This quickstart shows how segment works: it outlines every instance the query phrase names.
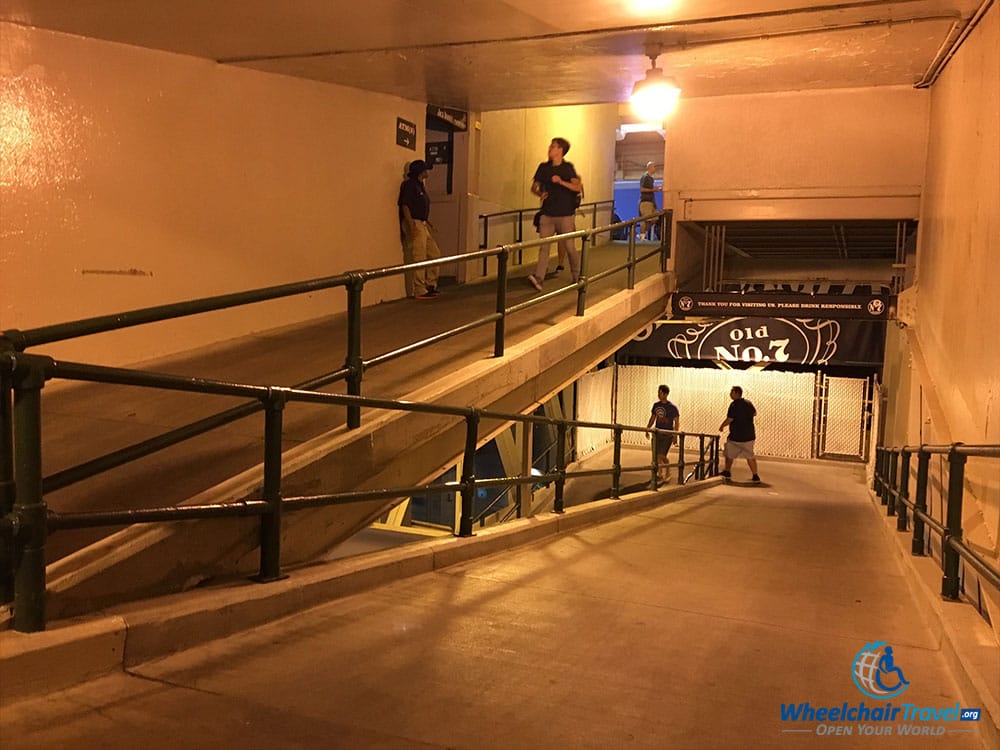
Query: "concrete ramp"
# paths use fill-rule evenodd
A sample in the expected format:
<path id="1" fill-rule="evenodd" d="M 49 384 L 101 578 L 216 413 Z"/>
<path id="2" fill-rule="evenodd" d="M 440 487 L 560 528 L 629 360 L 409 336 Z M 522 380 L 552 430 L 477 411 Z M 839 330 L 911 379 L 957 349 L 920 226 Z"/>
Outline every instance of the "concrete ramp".
<path id="1" fill-rule="evenodd" d="M 48 565 L 48 617 L 61 618 L 100 609 L 113 603 L 172 592 L 255 572 L 258 566 L 257 518 L 131 526 Z M 663 313 L 672 282 L 669 275 L 656 275 L 637 284 L 635 290 L 615 292 L 589 308 L 585 316 L 565 318 L 508 347 L 503 359 L 483 358 L 452 371 L 443 366 L 433 380 L 406 394 L 408 400 L 522 413 L 532 409 L 609 355 L 634 334 Z M 282 491 L 285 497 L 397 486 L 411 486 L 433 479 L 462 453 L 465 435 L 464 421 L 453 417 L 377 410 L 364 412 L 361 429 L 350 431 L 338 426 L 285 451 Z M 302 564 L 357 532 L 397 502 L 373 501 L 285 514 L 281 562 L 286 566 Z M 184 504 L 222 503 L 260 497 L 264 477 L 260 464 L 189 498 Z M 483 423 L 479 429 L 482 444 L 499 425 Z"/>

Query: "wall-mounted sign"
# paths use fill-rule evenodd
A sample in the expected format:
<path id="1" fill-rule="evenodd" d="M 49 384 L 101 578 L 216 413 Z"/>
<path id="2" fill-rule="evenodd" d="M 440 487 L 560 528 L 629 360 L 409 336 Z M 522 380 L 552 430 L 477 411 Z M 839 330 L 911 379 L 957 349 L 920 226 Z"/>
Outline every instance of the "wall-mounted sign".
<path id="1" fill-rule="evenodd" d="M 882 365 L 886 324 L 878 321 L 747 317 L 696 321 L 656 321 L 618 351 L 621 356 L 681 360 L 711 360 L 720 362 L 777 364 L 786 363 L 821 365 Z"/>
<path id="2" fill-rule="evenodd" d="M 852 295 L 766 294 L 712 293 L 707 292 L 675 292 L 672 296 L 672 310 L 675 315 L 698 316 L 769 315 L 788 316 L 799 318 L 853 318 L 871 320 L 884 320 L 888 319 L 889 301 L 888 296 L 878 294 Z"/>
<path id="3" fill-rule="evenodd" d="M 451 148 L 449 143 L 445 142 L 439 142 L 437 143 L 425 143 L 426 161 L 434 165 L 441 165 L 451 163 Z"/>
<path id="4" fill-rule="evenodd" d="M 427 105 L 427 112 L 428 116 L 436 118 L 445 122 L 455 131 L 466 131 L 468 128 L 468 113 L 460 110 L 432 105 Z"/>
<path id="5" fill-rule="evenodd" d="M 415 124 L 397 116 L 396 144 L 414 151 L 416 150 L 417 132 Z"/>

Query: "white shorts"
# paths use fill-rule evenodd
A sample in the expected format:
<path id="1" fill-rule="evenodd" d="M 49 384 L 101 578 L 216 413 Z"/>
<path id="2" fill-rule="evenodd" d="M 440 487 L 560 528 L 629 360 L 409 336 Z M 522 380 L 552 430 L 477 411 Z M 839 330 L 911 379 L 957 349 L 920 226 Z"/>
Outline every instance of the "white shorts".
<path id="1" fill-rule="evenodd" d="M 755 458 L 754 449 L 754 445 L 755 441 L 736 442 L 728 439 L 725 445 L 725 456 L 730 459 L 741 459 L 739 458 L 750 459 Z"/>

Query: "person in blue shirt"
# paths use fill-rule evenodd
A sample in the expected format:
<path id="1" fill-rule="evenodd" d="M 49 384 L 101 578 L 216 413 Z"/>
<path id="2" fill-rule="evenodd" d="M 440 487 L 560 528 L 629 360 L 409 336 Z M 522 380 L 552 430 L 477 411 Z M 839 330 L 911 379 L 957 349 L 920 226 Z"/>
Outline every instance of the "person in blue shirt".
<path id="1" fill-rule="evenodd" d="M 655 425 L 656 430 L 664 430 L 679 431 L 679 411 L 676 405 L 668 400 L 670 390 L 668 385 L 661 384 L 658 388 L 658 400 L 653 403 L 650 418 L 646 426 L 648 430 Z M 655 436 L 655 449 L 658 467 L 658 481 L 665 483 L 670 482 L 670 472 L 667 454 L 674 441 L 675 435 L 657 432 Z"/>
<path id="2" fill-rule="evenodd" d="M 656 203 L 655 192 L 662 192 L 662 187 L 655 185 L 654 176 L 656 165 L 653 161 L 646 164 L 646 170 L 640 181 L 639 215 L 645 218 L 653 215 L 659 210 Z M 648 237 L 656 221 L 654 218 L 643 222 L 641 234 Z"/>
<path id="3" fill-rule="evenodd" d="M 425 185 L 431 165 L 425 161 L 420 159 L 410 162 L 406 178 L 401 184 L 397 203 L 399 212 L 399 218 L 403 235 L 406 262 L 418 262 L 441 257 L 441 252 L 431 233 L 432 226 L 429 219 L 430 209 L 430 200 Z M 438 267 L 432 267 L 415 269 L 412 273 L 413 283 L 413 298 L 420 300 L 434 299 L 438 294 L 437 289 Z"/>

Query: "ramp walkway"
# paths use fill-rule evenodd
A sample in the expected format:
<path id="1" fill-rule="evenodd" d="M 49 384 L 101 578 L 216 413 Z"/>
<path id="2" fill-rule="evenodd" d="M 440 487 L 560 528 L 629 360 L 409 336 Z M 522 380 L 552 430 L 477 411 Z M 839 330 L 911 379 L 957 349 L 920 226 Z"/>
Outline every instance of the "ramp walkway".
<path id="1" fill-rule="evenodd" d="M 35 555 L 46 559 L 45 603 L 49 617 L 62 618 L 93 611 L 114 603 L 189 588 L 253 570 L 265 556 L 258 552 L 262 524 L 248 514 L 178 524 L 177 506 L 236 509 L 247 500 L 258 503 L 265 485 L 264 448 L 280 459 L 280 493 L 286 497 L 314 498 L 318 493 L 369 492 L 426 484 L 468 449 L 464 419 L 436 414 L 410 414 L 389 408 L 367 409 L 359 430 L 346 429 L 354 415 L 340 405 L 289 402 L 278 429 L 265 445 L 263 419 L 242 419 L 119 467 L 137 443 L 158 441 L 165 430 L 178 434 L 230 407 L 261 407 L 260 386 L 332 381 L 328 374 L 349 372 L 344 361 L 364 364 L 361 395 L 509 414 L 528 412 L 568 385 L 662 313 L 672 286 L 671 275 L 661 272 L 662 248 L 653 245 L 640 255 L 623 242 L 588 248 L 587 286 L 552 282 L 540 298 L 514 268 L 502 302 L 494 282 L 451 288 L 435 300 L 404 300 L 361 310 L 364 332 L 359 351 L 347 352 L 345 328 L 353 333 L 362 325 L 357 315 L 340 316 L 246 337 L 144 365 L 147 388 L 138 388 L 140 375 L 57 362 L 51 372 L 134 385 L 48 385 L 41 397 L 43 497 L 57 524 L 62 514 L 91 513 L 80 525 L 99 523 L 102 511 L 138 512 L 149 509 L 158 522 L 82 531 L 58 530 Z M 276 561 L 279 540 L 282 565 L 302 564 L 322 554 L 386 512 L 396 501 L 370 496 L 294 514 L 273 538 L 267 561 Z M 494 357 L 494 324 L 471 329 L 470 321 L 493 322 L 498 303 L 504 311 L 505 347 L 502 357 Z M 210 378 L 217 395 L 179 393 L 166 382 L 172 377 L 181 390 Z M 505 425 L 493 415 L 471 437 L 482 444 Z M 92 475 L 88 462 L 117 468 L 73 484 L 67 477 Z M 638 257 L 636 281 L 630 289 L 624 261 Z M 41 606 L 33 608 L 32 624 L 18 627 L 38 628 Z M 260 384 L 254 392 L 230 383 Z M 279 574 L 270 562 L 268 580 Z M 416 349 L 421 340 L 435 345 Z"/>
<path id="2" fill-rule="evenodd" d="M 47 387 L 43 401 L 43 470 L 46 477 L 167 430 L 185 425 L 241 403 L 240 399 L 209 395 L 199 396 L 105 384 L 62 384 Z M 47 494 L 46 503 L 56 512 L 167 506 L 179 503 L 260 463 L 262 455 L 260 418 L 249 417 L 115 470 Z M 225 381 L 289 386 L 343 366 L 346 355 L 346 313 L 302 324 L 270 330 L 138 365 L 141 369 Z M 460 323 L 495 311 L 495 285 L 490 279 L 446 287 L 436 300 L 398 300 L 363 309 L 365 356 L 372 356 L 439 333 Z M 466 367 L 493 357 L 493 328 L 486 325 L 364 372 L 363 394 L 387 399 L 404 398 L 430 385 L 441 385 L 439 403 L 449 403 L 447 380 Z M 508 316 L 505 330 L 509 350 L 575 315 L 576 295 L 566 294 Z M 346 424 L 344 410 L 301 406 L 287 410 L 283 428 L 283 446 L 286 450 Z M 107 535 L 112 529 L 63 530 L 47 540 L 46 557 L 51 563 Z M 590 248 L 590 273 L 596 274 L 625 260 L 627 243 L 611 243 Z M 588 306 L 598 304 L 624 289 L 624 272 L 593 282 L 588 289 Z M 515 305 L 538 294 L 516 269 L 511 278 L 508 304 Z M 654 257 L 639 264 L 640 279 L 654 273 L 658 262 Z M 343 380 L 320 390 L 332 393 L 346 393 Z M 547 288 L 570 282 L 564 270 L 562 279 L 550 279 Z"/>
<path id="3" fill-rule="evenodd" d="M 386 585 L 66 691 L 7 706 L 0 720 L 6 750 L 78 747 L 169 749 L 180 747 L 301 748 L 648 748 L 917 747 L 982 748 L 992 741 L 974 721 L 782 721 L 782 706 L 832 707 L 885 704 L 863 694 L 852 677 L 852 664 L 866 644 L 887 640 L 910 686 L 891 703 L 935 708 L 976 705 L 949 669 L 940 637 L 911 593 L 895 550 L 868 492 L 862 466 L 821 462 L 761 461 L 762 486 L 719 485 L 639 512 Z"/>

